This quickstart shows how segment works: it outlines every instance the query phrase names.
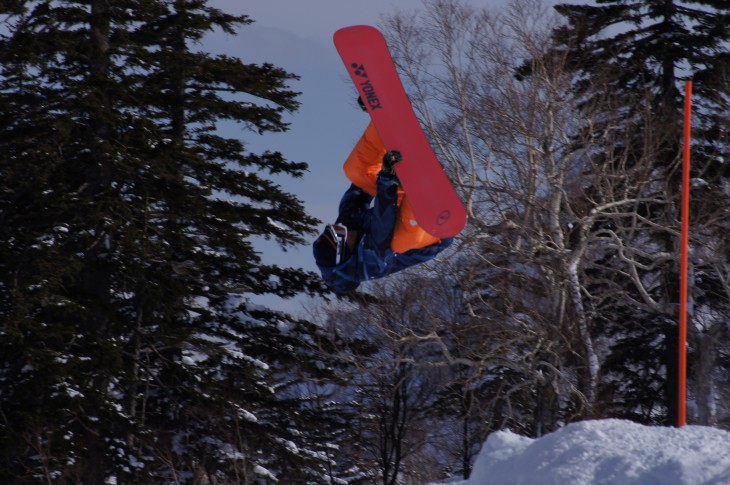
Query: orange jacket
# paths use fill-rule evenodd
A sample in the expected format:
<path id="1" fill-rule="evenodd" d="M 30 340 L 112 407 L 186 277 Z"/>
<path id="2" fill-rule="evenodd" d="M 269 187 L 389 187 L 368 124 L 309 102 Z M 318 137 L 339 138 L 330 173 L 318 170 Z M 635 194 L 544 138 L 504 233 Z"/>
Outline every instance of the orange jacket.
<path id="1" fill-rule="evenodd" d="M 375 197 L 377 173 L 381 170 L 383 156 L 387 152 L 374 126 L 371 122 L 343 165 L 347 177 L 351 182 L 365 191 Z M 403 253 L 411 249 L 422 248 L 441 241 L 425 232 L 417 223 L 407 197 L 401 188 L 399 190 L 398 199 L 399 213 L 391 243 L 391 249 L 398 253 Z"/>

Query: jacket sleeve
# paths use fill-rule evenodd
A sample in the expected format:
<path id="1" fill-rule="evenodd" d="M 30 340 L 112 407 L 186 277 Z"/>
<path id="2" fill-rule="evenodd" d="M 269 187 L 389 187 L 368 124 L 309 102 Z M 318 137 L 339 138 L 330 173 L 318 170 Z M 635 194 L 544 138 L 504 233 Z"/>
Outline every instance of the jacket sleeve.
<path id="1" fill-rule="evenodd" d="M 371 122 L 355 146 L 352 152 L 346 161 L 343 168 L 346 176 L 353 184 L 361 188 L 371 196 L 375 196 L 377 189 L 376 185 L 377 175 L 381 168 L 382 163 L 382 159 L 386 152 L 384 147 L 375 127 Z"/>

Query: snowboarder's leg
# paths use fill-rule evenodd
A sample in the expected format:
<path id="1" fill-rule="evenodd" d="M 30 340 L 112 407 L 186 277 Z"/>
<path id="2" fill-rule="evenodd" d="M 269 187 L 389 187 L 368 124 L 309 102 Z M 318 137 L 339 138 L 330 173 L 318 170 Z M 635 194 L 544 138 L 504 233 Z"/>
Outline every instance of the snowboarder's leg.
<path id="1" fill-rule="evenodd" d="M 364 216 L 369 207 L 373 197 L 368 194 L 358 187 L 353 184 L 344 194 L 340 202 L 338 214 L 335 224 L 343 224 L 351 230 L 362 230 L 363 226 Z"/>

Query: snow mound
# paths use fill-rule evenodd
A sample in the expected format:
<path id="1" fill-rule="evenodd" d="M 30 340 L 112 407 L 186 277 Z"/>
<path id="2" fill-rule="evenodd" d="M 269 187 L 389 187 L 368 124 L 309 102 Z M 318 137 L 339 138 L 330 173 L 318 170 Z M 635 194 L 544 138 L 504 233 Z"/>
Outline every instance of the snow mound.
<path id="1" fill-rule="evenodd" d="M 574 423 L 538 439 L 526 438 L 507 431 L 499 431 L 490 435 L 475 463 L 472 475 L 468 481 L 452 482 L 452 485 L 692 485 L 730 485 L 730 432 L 703 426 L 687 426 L 680 428 L 646 426 L 627 421 L 610 419 Z"/>

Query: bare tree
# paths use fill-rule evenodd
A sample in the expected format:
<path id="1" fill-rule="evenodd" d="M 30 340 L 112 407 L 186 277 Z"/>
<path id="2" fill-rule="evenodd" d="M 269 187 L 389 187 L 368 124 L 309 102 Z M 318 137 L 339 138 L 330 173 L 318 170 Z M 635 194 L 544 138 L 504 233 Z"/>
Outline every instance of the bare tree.
<path id="1" fill-rule="evenodd" d="M 495 264 L 494 252 L 511 255 L 500 262 L 507 288 L 527 279 L 538 287 L 531 292 L 546 303 L 535 325 L 547 325 L 544 335 L 555 344 L 547 347 L 567 349 L 564 358 L 537 354 L 543 361 L 541 376 L 547 407 L 555 409 L 560 400 L 554 395 L 562 362 L 579 356 L 581 363 L 577 366 L 585 377 L 580 387 L 581 401 L 590 408 L 595 401 L 600 362 L 590 332 L 591 318 L 585 306 L 580 270 L 589 245 L 589 231 L 575 231 L 581 216 L 588 216 L 585 207 L 572 207 L 573 194 L 585 185 L 582 167 L 586 154 L 574 140 L 578 132 L 576 101 L 570 97 L 563 59 L 546 57 L 552 18 L 539 2 L 523 1 L 513 3 L 503 16 L 479 11 L 450 0 L 429 2 L 427 11 L 417 25 L 402 16 L 390 19 L 391 42 L 397 46 L 397 61 L 412 87 L 410 94 L 435 145 L 467 202 L 472 223 L 463 244 L 488 266 Z M 525 292 L 519 291 L 512 296 L 523 299 L 514 308 L 524 307 Z M 557 420 L 546 418 L 553 429 Z"/>
<path id="2" fill-rule="evenodd" d="M 372 283 L 369 288 L 374 297 L 368 302 L 352 303 L 330 311 L 327 323 L 331 337 L 329 349 L 322 348 L 329 356 L 339 359 L 345 370 L 342 376 L 348 382 L 341 392 L 348 397 L 341 400 L 352 403 L 353 411 L 349 426 L 356 439 L 350 451 L 350 458 L 372 474 L 371 479 L 386 485 L 393 485 L 407 479 L 417 484 L 427 480 L 445 478 L 437 475 L 439 462 L 424 468 L 422 458 L 428 448 L 438 448 L 438 427 L 432 425 L 431 420 L 438 391 L 445 383 L 448 369 L 433 355 L 437 355 L 434 346 L 410 336 L 425 334 L 437 319 L 440 306 L 429 300 L 428 293 L 423 284 L 416 284 L 407 277 Z"/>
<path id="3" fill-rule="evenodd" d="M 642 114 L 656 102 L 651 92 L 614 93 L 607 89 L 614 74 L 609 69 L 592 79 L 591 97 L 580 96 L 570 89 L 574 79 L 565 56 L 550 46 L 555 19 L 538 0 L 516 0 L 501 14 L 473 8 L 454 0 L 428 0 L 424 11 L 386 18 L 386 35 L 420 120 L 467 205 L 470 220 L 453 253 L 431 266 L 437 278 L 415 280 L 400 276 L 369 286 L 376 302 L 330 316 L 336 330 L 358 343 L 343 345 L 337 353 L 356 369 L 350 384 L 358 393 L 358 402 L 380 403 L 375 420 L 355 422 L 363 452 L 357 459 L 377 467 L 380 482 L 419 477 L 415 467 L 434 446 L 454 457 L 449 469 L 468 477 L 473 456 L 488 432 L 505 427 L 536 437 L 572 420 L 619 415 L 654 417 L 660 400 L 650 397 L 648 405 L 622 401 L 621 381 L 613 372 L 617 346 L 645 326 L 669 327 L 676 318 L 676 298 L 665 278 L 677 258 L 669 243 L 679 236 L 678 202 L 671 183 L 679 166 L 679 158 L 660 168 L 655 162 L 678 130 Z M 692 344 L 698 420 L 712 424 L 724 419 L 714 406 L 728 377 L 715 367 L 725 353 L 727 306 L 716 301 L 730 301 L 730 272 L 721 232 L 726 230 L 721 205 L 700 197 L 701 215 L 694 224 L 693 243 L 707 246 L 692 253 L 695 279 L 712 274 L 713 301 L 698 292 L 693 300 Z M 646 395 L 656 394 L 668 369 L 644 363 Z M 634 108 L 631 121 L 620 117 L 628 97 Z"/>
<path id="4" fill-rule="evenodd" d="M 397 64 L 407 80 L 412 101 L 444 164 L 466 200 L 471 222 L 461 241 L 462 253 L 471 255 L 489 278 L 490 290 L 474 291 L 470 312 L 492 324 L 496 305 L 503 309 L 499 319 L 531 328 L 523 336 L 533 349 L 532 366 L 538 398 L 534 432 L 538 434 L 555 428 L 564 420 L 602 415 L 603 363 L 610 350 L 597 325 L 605 325 L 605 312 L 617 304 L 668 322 L 676 318 L 675 297 L 662 294 L 662 270 L 675 262 L 676 254 L 653 241 L 677 238 L 679 224 L 667 170 L 658 170 L 655 161 L 667 140 L 676 136 L 676 129 L 648 116 L 627 121 L 639 126 L 643 138 L 628 140 L 620 110 L 628 95 L 636 107 L 649 109 L 655 101 L 651 92 L 615 93 L 595 83 L 590 98 L 577 96 L 571 89 L 574 78 L 565 56 L 551 47 L 551 33 L 557 22 L 543 3 L 533 0 L 516 0 L 502 13 L 475 9 L 453 0 L 427 1 L 424 13 L 393 16 L 386 23 Z M 591 82 L 609 84 L 614 74 L 608 69 Z M 664 208 L 662 214 L 652 213 L 653 208 Z"/>

